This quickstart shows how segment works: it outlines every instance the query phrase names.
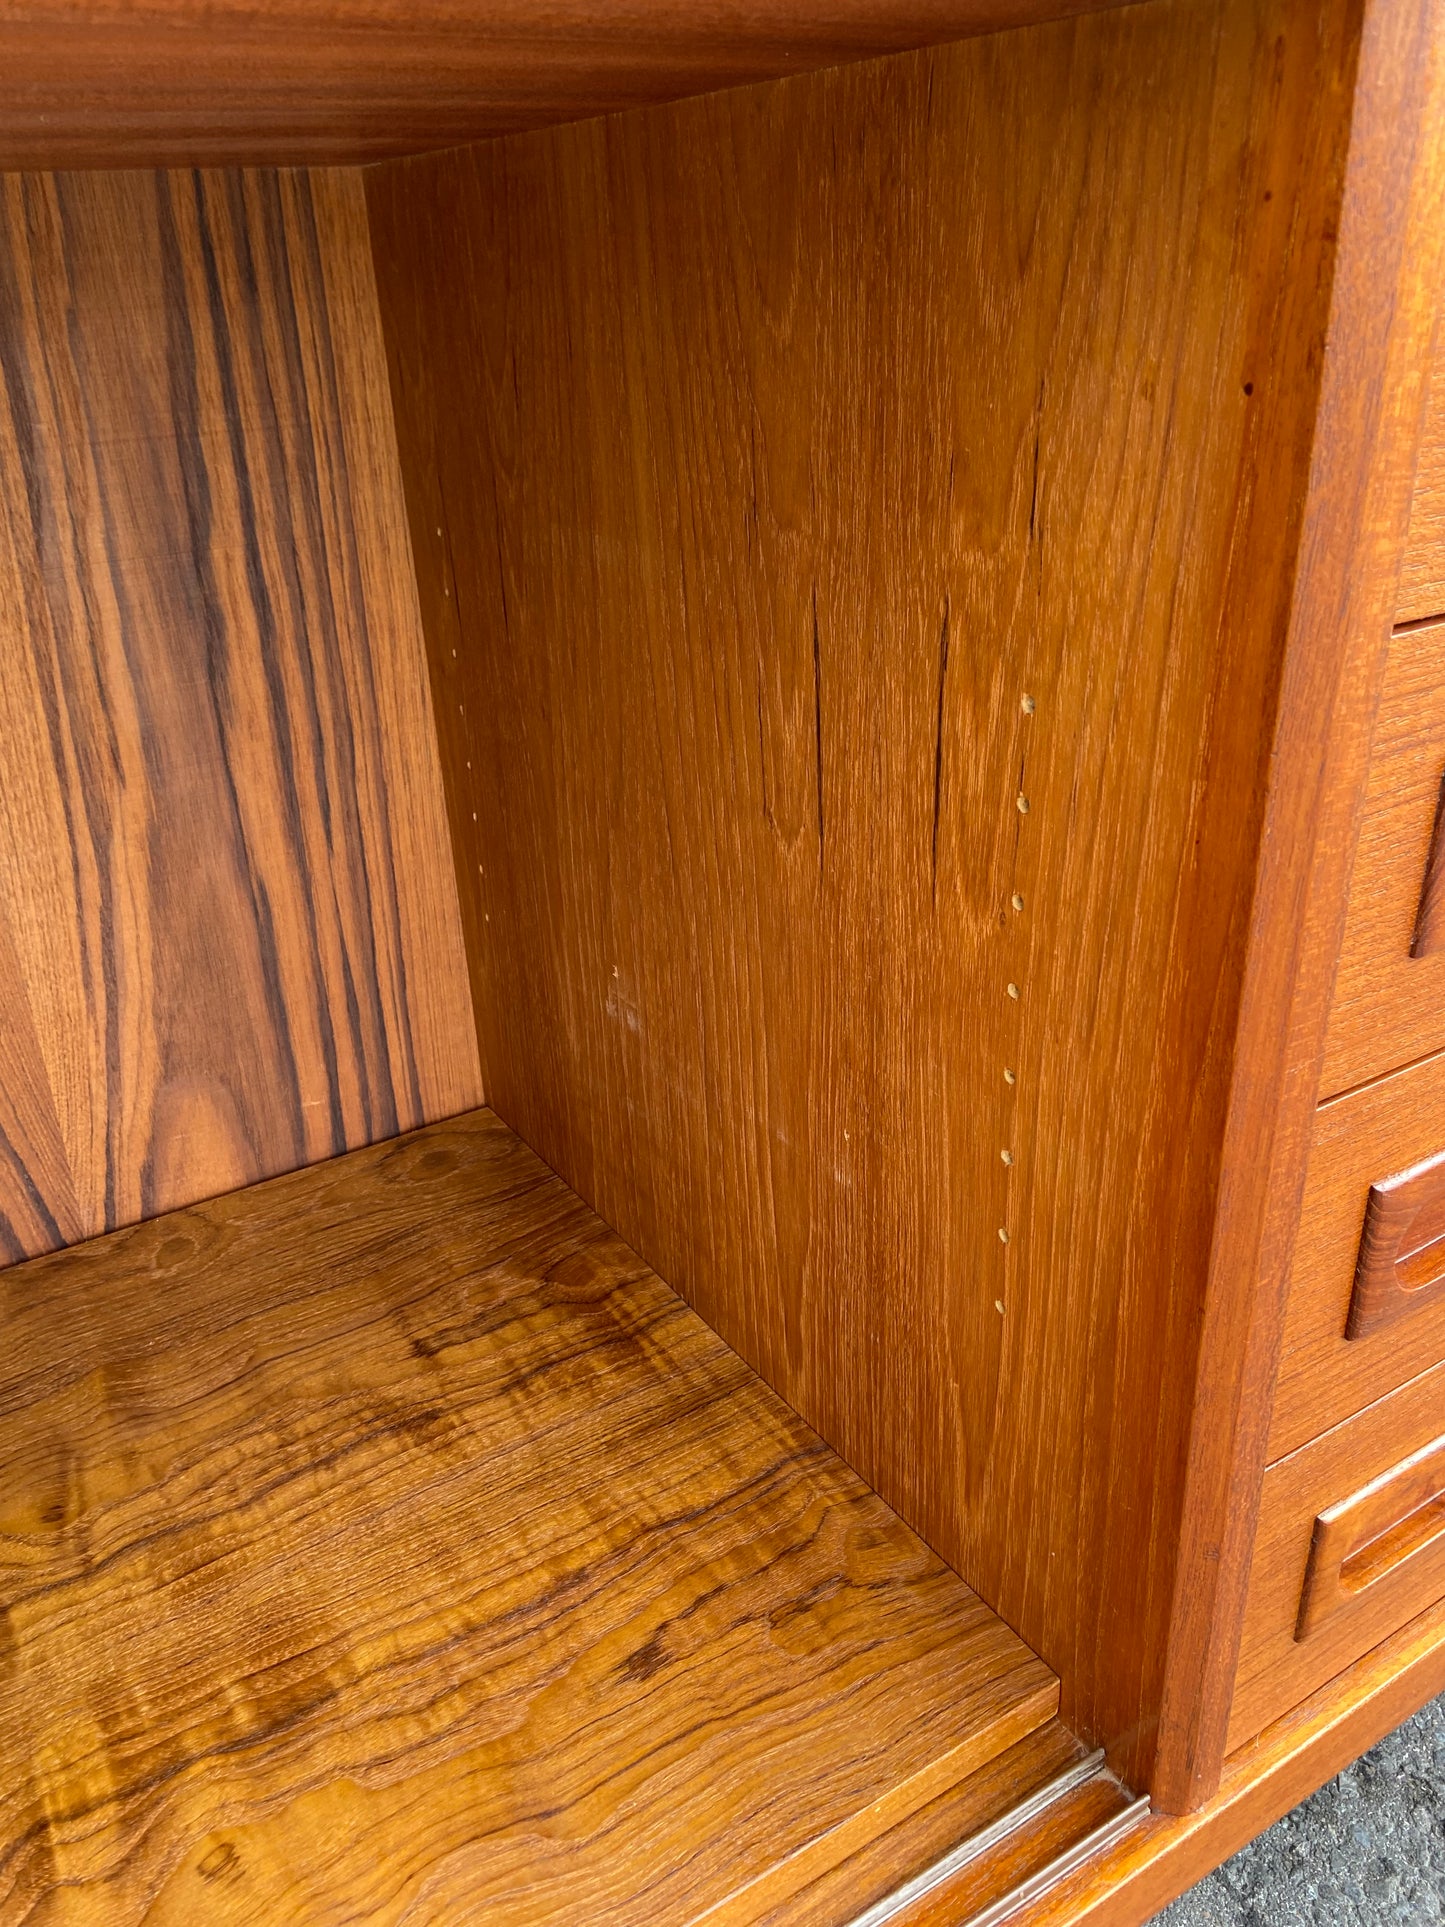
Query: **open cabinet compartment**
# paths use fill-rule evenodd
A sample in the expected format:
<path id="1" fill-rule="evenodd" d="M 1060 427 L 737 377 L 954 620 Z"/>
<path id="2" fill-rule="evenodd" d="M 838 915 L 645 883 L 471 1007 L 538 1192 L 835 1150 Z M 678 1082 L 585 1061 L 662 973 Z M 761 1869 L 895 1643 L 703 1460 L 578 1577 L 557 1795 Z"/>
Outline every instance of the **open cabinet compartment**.
<path id="1" fill-rule="evenodd" d="M 3 253 L 7 607 L 6 1067 L 4 1473 L 6 1660 L 0 1694 L 4 1919 L 440 1919 L 835 1920 L 874 1907 L 971 1839 L 955 1874 L 981 1906 L 1131 1809 L 1116 1779 L 1057 1719 L 1057 1676 L 478 1100 L 480 1082 L 359 175 L 250 172 L 9 176 Z"/>
<path id="2" fill-rule="evenodd" d="M 1353 1722 L 1308 1705 L 1224 1758 L 1268 1402 L 1270 1281 L 1289 1264 L 1289 1166 L 1311 1098 L 1305 885 L 1350 826 L 1319 827 L 1320 741 L 1409 488 L 1339 397 L 1357 327 L 1390 409 L 1409 414 L 1389 295 L 1335 287 L 1346 214 L 1376 181 L 1360 112 L 1410 49 L 1335 0 L 1148 0 L 1075 18 L 970 17 L 974 38 L 566 125 L 502 129 L 788 67 L 760 27 L 722 68 L 680 48 L 529 110 L 448 97 L 421 138 L 414 91 L 384 127 L 364 86 L 339 121 L 288 124 L 275 42 L 258 55 L 252 144 L 227 128 L 20 129 L 0 189 L 0 1248 L 0 1921 L 596 1921 L 800 1927 L 1135 1920 L 1228 1850 L 1437 1663 L 1434 1634 L 1359 1675 Z M 939 38 L 933 15 L 813 40 L 809 62 Z M 146 159 L 390 158 L 366 166 L 119 169 L 139 139 Z M 344 92 L 379 47 L 361 35 L 337 69 Z"/>

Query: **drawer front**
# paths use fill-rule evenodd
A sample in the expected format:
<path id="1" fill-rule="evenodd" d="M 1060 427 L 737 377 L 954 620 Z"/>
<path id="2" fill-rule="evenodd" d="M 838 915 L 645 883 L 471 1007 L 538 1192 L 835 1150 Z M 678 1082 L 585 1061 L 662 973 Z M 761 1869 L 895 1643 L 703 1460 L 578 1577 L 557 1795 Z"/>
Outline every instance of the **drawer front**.
<path id="1" fill-rule="evenodd" d="M 1445 1594 L 1445 1365 L 1441 1365 L 1277 1463 L 1266 1473 L 1228 1741 L 1233 1749 Z"/>
<path id="2" fill-rule="evenodd" d="M 1402 567 L 1396 620 L 1402 623 L 1445 614 L 1445 328 L 1436 344 L 1418 459 L 1410 525 Z"/>
<path id="3" fill-rule="evenodd" d="M 1321 1106 L 1316 1117 L 1292 1272 L 1271 1428 L 1270 1458 L 1280 1458 L 1445 1358 L 1445 1058 L 1443 1054 Z"/>
<path id="4" fill-rule="evenodd" d="M 1445 679 L 1445 621 L 1395 635 L 1374 732 L 1368 788 L 1337 975 L 1321 1085 L 1322 1097 L 1346 1090 L 1445 1046 Z"/>

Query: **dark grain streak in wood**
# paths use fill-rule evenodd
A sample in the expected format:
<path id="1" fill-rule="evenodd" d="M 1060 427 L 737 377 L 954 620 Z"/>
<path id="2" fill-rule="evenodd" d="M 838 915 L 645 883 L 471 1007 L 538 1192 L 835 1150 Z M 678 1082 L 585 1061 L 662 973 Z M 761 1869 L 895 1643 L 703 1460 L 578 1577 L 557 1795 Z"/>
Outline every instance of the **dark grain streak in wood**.
<path id="1" fill-rule="evenodd" d="M 13 1268 L 0 1282 L 0 1808 L 0 1922 L 217 1923 L 455 1920 L 520 1927 L 605 1920 L 733 1926 L 776 1919 L 793 1894 L 825 1886 L 841 1907 L 967 1800 L 1027 1792 L 1069 1740 L 1049 1728 L 1058 1684 L 1024 1646 L 650 1271 L 489 1114 L 480 1113 Z"/>
<path id="2" fill-rule="evenodd" d="M 1149 1783 L 1181 1535 L 1190 1426 L 1270 756 L 1309 471 L 1359 21 L 1347 0 L 1173 0 L 367 171 L 367 182 L 489 1098 L 1061 1672 L 1069 1717 L 1136 1786 Z M 813 865 L 819 714 L 828 857 Z M 940 614 L 949 620 L 940 729 Z"/>
<path id="3" fill-rule="evenodd" d="M 442 812 L 359 184 L 336 175 L 13 176 L 0 184 L 0 587 L 0 987 L 12 993 L 0 1053 L 0 1251 L 11 1260 L 467 1107 L 479 1093 Z"/>

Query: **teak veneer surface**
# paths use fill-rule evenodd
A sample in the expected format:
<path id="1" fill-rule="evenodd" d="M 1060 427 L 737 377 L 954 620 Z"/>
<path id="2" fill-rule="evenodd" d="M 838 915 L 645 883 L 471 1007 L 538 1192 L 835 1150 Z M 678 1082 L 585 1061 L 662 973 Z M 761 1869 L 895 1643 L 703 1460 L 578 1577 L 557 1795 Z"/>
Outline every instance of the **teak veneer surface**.
<path id="1" fill-rule="evenodd" d="M 1060 1883 L 1046 1896 L 1019 1912 L 1010 1927 L 1145 1927 L 1157 1912 L 1298 1804 L 1445 1688 L 1445 1603 L 1425 1611 L 1228 1757 L 1217 1793 L 1197 1810 L 1184 1816 L 1152 1815 L 1136 1832 Z"/>
<path id="2" fill-rule="evenodd" d="M 1396 618 L 1402 622 L 1445 615 L 1445 328 L 1437 330 L 1426 411 L 1420 442 L 1407 545 L 1403 556 Z"/>
<path id="3" fill-rule="evenodd" d="M 1445 251 L 1445 12 L 1438 0 L 1366 0 L 1349 56 L 1329 81 L 1349 102 L 1347 138 L 1322 99 L 1315 164 L 1320 183 L 1344 175 L 1332 237 L 1328 330 L 1320 352 L 1320 388 L 1269 763 L 1268 802 L 1260 841 L 1233 1058 L 1197 1377 L 1193 1380 L 1190 1448 L 1156 1773 L 1148 1788 L 1157 1808 L 1174 1813 L 1206 1802 L 1219 1784 L 1268 1439 L 1273 1386 L 1376 706 L 1387 659 Z M 1223 776 L 1216 797 L 1225 813 L 1239 810 L 1239 792 Z M 1298 257 L 1290 273 L 1308 278 Z"/>
<path id="4" fill-rule="evenodd" d="M 1375 1511 L 1379 1534 L 1374 1545 L 1358 1531 L 1344 1535 L 1344 1548 L 1368 1555 L 1362 1569 L 1341 1582 L 1328 1572 L 1322 1575 L 1325 1610 L 1305 1618 L 1301 1605 L 1317 1518 L 1357 1496 L 1445 1434 L 1445 1369 L 1442 1363 L 1270 1467 L 1265 1479 L 1229 1733 L 1230 1749 L 1238 1747 L 1435 1601 L 1445 1597 L 1445 1472 L 1436 1459 L 1429 1463 L 1424 1495 L 1413 1487 L 1402 1505 Z"/>
<path id="5" fill-rule="evenodd" d="M 900 1889 L 986 1830 L 1006 1824 L 1022 1805 L 1065 1771 L 1079 1769 L 1089 1750 L 1056 1718 L 1034 1730 L 1009 1749 L 787 1900 L 756 1927 L 844 1927 L 867 1909 L 887 1903 Z"/>
<path id="6" fill-rule="evenodd" d="M 1431 893 L 1434 914 L 1422 918 L 1427 877 L 1445 856 L 1445 812 L 1440 805 L 1445 768 L 1445 625 L 1445 621 L 1408 629 L 1394 636 L 1371 743 L 1369 778 L 1352 877 L 1348 915 L 1340 951 L 1320 1094 L 1325 1099 L 1445 1047 L 1445 948 L 1437 927 L 1439 883 Z M 1439 1148 L 1445 1148 L 1445 1116 L 1439 1122 Z"/>
<path id="7" fill-rule="evenodd" d="M 1110 0 L 151 0 L 0 0 L 0 167 L 181 165 L 227 162 L 356 161 L 461 143 L 508 130 L 579 117 L 1079 11 Z"/>
<path id="8" fill-rule="evenodd" d="M 475 1105 L 481 1091 L 360 181 L 351 175 L 260 173 L 0 177 L 0 1264 L 31 1255 Z"/>
<path id="9" fill-rule="evenodd" d="M 1276 1461 L 1445 1358 L 1445 1305 L 1439 1292 L 1427 1292 L 1399 1319 L 1365 1335 L 1345 1337 L 1371 1184 L 1407 1171 L 1445 1149 L 1445 1055 L 1438 1055 L 1319 1107 L 1296 1246 L 1270 1434 L 1269 1458 Z"/>
<path id="10" fill-rule="evenodd" d="M 1058 1700 L 1052 1674 L 728 1348 L 490 1114 L 478 1113 L 11 1270 L 0 1278 L 0 1608 L 0 1921 L 114 1927 L 131 1922 L 617 1922 L 752 1922 L 1050 1719 Z"/>
<path id="11" fill-rule="evenodd" d="M 1047 1888 L 1061 1859 L 1072 1852 L 1086 1852 L 1089 1837 L 1136 1803 L 1108 1772 L 1101 1772 L 1010 1832 L 996 1845 L 891 1916 L 887 1927 L 967 1927 L 967 1923 L 1012 1918 L 1015 1910 L 1009 1903 L 1026 1887 Z"/>
<path id="12" fill-rule="evenodd" d="M 1113 1742 L 1120 1772 L 1147 1785 L 1175 1575 L 1187 1434 L 1272 721 L 1309 467 L 1358 24 L 1354 10 L 1285 0 L 1170 0 L 368 170 L 368 193 L 489 1100 L 1058 1667 L 1080 1729 Z"/>

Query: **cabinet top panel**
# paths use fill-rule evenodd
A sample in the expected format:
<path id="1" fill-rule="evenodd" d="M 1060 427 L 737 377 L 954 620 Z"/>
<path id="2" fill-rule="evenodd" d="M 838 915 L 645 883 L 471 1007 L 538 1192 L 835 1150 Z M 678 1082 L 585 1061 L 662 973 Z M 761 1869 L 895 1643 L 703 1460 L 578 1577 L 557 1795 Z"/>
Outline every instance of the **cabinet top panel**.
<path id="1" fill-rule="evenodd" d="M 121 0 L 0 0 L 0 168 L 354 162 L 455 145 L 501 132 L 561 121 L 1084 11 L 1104 0 L 647 0 L 336 0 L 151 0 L 140 6 Z"/>

